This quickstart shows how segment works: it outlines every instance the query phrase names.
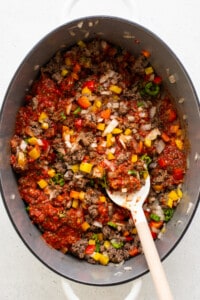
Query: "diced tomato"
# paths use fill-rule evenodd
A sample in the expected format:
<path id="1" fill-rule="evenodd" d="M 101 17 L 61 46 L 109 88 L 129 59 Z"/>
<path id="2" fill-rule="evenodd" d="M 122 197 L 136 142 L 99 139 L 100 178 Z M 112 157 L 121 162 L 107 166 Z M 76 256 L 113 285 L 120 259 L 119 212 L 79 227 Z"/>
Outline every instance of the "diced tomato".
<path id="1" fill-rule="evenodd" d="M 75 120 L 74 123 L 75 128 L 79 131 L 82 127 L 83 125 L 83 120 L 80 118 L 79 118 Z"/>
<path id="2" fill-rule="evenodd" d="M 160 76 L 155 76 L 154 80 L 153 81 L 154 83 L 159 85 L 160 83 L 161 85 L 162 79 Z"/>
<path id="3" fill-rule="evenodd" d="M 160 157 L 160 159 L 159 157 L 157 161 L 161 168 L 165 168 L 167 166 L 167 162 L 164 158 Z"/>
<path id="4" fill-rule="evenodd" d="M 169 122 L 172 122 L 176 120 L 177 116 L 176 112 L 174 111 L 176 110 L 170 109 L 168 110 L 167 111 L 167 117 Z"/>
<path id="5" fill-rule="evenodd" d="M 157 237 L 157 233 L 152 231 L 151 232 L 153 239 L 156 239 Z"/>
<path id="6" fill-rule="evenodd" d="M 85 82 L 84 83 L 82 87 L 82 88 L 86 87 L 92 91 L 94 91 L 96 86 L 96 82 L 94 80 L 90 80 Z"/>
<path id="7" fill-rule="evenodd" d="M 173 176 L 175 180 L 182 180 L 184 176 L 184 173 L 183 169 L 179 168 L 177 168 L 173 170 Z"/>
<path id="8" fill-rule="evenodd" d="M 128 241 L 132 241 L 133 239 L 133 237 L 131 236 L 127 236 L 126 239 L 127 243 Z"/>

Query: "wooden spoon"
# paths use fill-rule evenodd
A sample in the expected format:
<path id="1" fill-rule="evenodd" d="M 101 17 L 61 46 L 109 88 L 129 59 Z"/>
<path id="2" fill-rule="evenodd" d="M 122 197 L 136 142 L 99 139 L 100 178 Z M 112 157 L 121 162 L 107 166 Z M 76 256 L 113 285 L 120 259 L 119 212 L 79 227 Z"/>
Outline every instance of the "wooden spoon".
<path id="1" fill-rule="evenodd" d="M 161 300 L 171 300 L 173 299 L 167 279 L 156 247 L 144 213 L 143 208 L 143 204 L 147 197 L 149 193 L 150 187 L 150 176 L 148 176 L 145 183 L 140 190 L 132 194 L 129 194 L 117 192 L 112 192 L 107 189 L 107 193 L 111 200 L 118 205 L 122 207 L 126 208 L 130 210 L 137 230 L 138 235 L 140 239 L 144 254 L 155 286 L 158 297 Z"/>

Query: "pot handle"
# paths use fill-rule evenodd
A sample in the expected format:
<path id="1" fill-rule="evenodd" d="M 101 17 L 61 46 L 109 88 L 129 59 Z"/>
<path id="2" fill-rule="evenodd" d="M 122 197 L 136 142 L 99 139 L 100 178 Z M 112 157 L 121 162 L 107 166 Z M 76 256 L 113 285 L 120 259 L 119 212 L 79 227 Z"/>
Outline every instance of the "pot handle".
<path id="1" fill-rule="evenodd" d="M 95 16 L 99 15 L 110 16 L 120 17 L 128 19 L 135 21 L 138 21 L 139 15 L 139 11 L 138 7 L 137 2 L 136 0 L 133 1 L 129 0 L 116 0 L 112 2 L 110 2 L 107 0 L 96 1 L 86 0 L 70 0 L 68 1 L 64 1 L 66 2 L 64 7 L 62 11 L 61 22 L 66 22 L 79 18 L 90 16 Z"/>

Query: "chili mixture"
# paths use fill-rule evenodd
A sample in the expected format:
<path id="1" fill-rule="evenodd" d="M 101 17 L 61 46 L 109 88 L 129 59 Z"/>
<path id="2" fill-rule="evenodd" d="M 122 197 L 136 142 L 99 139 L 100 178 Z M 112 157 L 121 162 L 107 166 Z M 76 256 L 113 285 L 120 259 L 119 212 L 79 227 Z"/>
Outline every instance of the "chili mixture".
<path id="1" fill-rule="evenodd" d="M 87 42 L 80 41 L 69 49 L 59 51 L 45 66 L 41 67 L 39 78 L 35 81 L 25 97 L 24 105 L 19 110 L 16 120 L 15 133 L 11 140 L 11 164 L 17 175 L 19 191 L 31 220 L 38 227 L 44 240 L 51 246 L 56 249 L 92 263 L 106 265 L 110 262 L 118 263 L 128 259 L 142 252 L 141 246 L 133 220 L 129 211 L 114 204 L 106 194 L 106 188 L 124 193 L 134 192 L 141 188 L 149 173 L 151 180 L 151 190 L 143 207 L 154 239 L 165 231 L 166 224 L 172 217 L 175 209 L 182 197 L 181 185 L 186 171 L 186 144 L 185 131 L 182 126 L 172 99 L 163 87 L 162 78 L 158 75 L 149 61 L 150 53 L 145 50 L 137 57 L 123 49 L 104 40 L 95 39 Z"/>

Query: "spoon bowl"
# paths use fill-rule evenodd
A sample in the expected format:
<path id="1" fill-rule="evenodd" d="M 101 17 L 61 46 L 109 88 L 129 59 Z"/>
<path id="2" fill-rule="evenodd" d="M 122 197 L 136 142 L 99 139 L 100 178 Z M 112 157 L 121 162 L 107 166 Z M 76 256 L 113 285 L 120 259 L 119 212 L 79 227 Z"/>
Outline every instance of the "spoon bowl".
<path id="1" fill-rule="evenodd" d="M 149 269 L 151 273 L 158 297 L 158 299 L 163 300 L 172 300 L 173 298 L 163 267 L 161 263 L 159 255 L 156 247 L 143 210 L 143 204 L 147 197 L 149 193 L 150 187 L 150 176 L 147 176 L 145 183 L 142 188 L 134 193 L 129 194 L 118 192 L 112 192 L 107 189 L 107 193 L 111 200 L 116 204 L 122 207 L 130 210 L 136 227 L 137 231 Z"/>

